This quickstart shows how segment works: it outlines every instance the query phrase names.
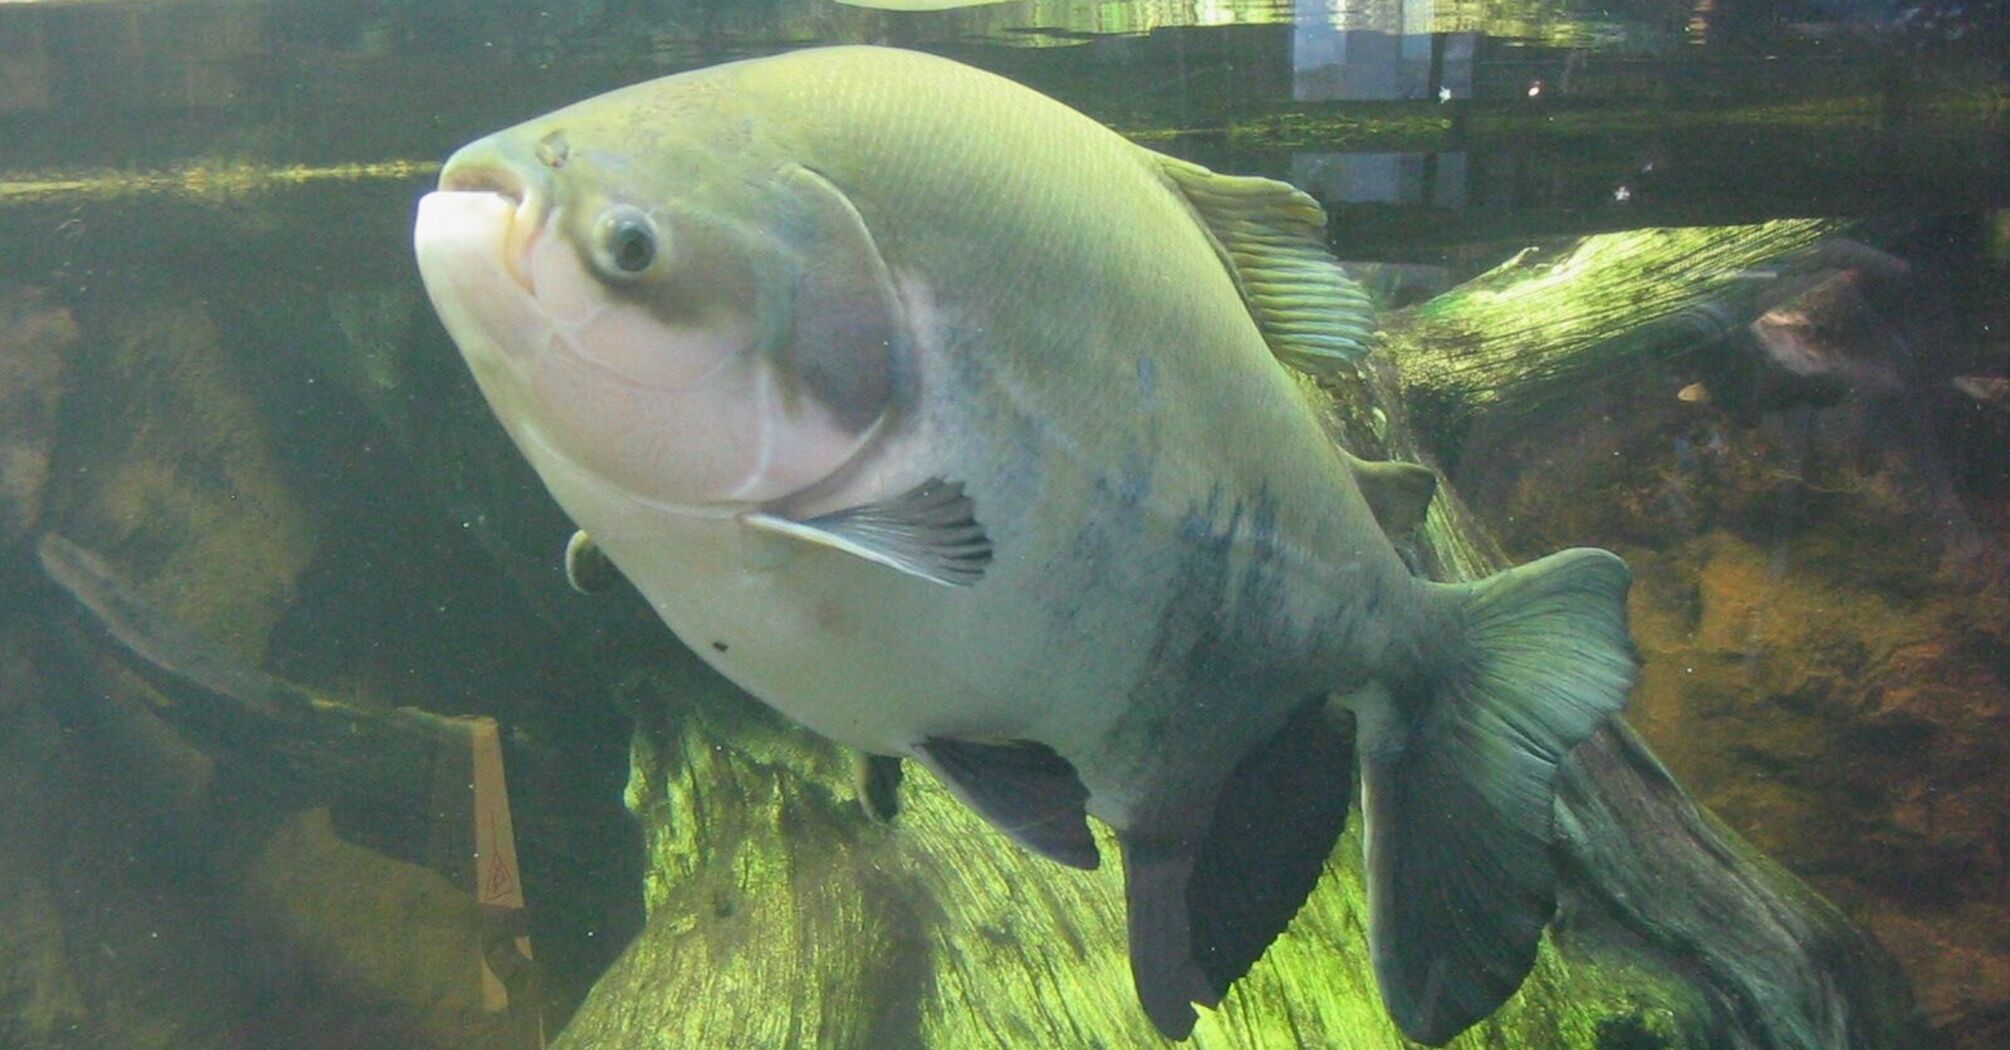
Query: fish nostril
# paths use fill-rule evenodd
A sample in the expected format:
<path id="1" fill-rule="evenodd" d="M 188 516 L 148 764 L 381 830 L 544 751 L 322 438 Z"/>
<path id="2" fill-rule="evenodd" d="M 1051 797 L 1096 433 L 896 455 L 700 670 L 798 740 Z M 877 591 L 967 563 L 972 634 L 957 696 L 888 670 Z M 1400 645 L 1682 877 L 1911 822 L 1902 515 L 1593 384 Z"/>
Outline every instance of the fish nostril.
<path id="1" fill-rule="evenodd" d="M 561 170 L 569 159 L 569 144 L 563 132 L 555 130 L 540 139 L 534 148 L 534 154 L 540 163 L 554 170 Z"/>

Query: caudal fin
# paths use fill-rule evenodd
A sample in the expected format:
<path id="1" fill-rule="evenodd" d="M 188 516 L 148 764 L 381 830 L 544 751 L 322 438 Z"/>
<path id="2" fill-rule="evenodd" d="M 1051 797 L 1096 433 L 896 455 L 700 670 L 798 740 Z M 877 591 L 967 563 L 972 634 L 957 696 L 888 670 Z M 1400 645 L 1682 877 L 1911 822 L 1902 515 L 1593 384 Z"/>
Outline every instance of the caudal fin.
<path id="1" fill-rule="evenodd" d="M 1391 741 L 1364 741 L 1362 768 L 1372 955 L 1385 1004 L 1407 1037 L 1438 1046 L 1497 1009 L 1518 987 L 1532 966 L 1540 937 L 1556 906 L 1553 800 L 1559 764 L 1601 721 L 1623 708 L 1637 665 L 1626 625 L 1625 598 L 1631 575 L 1619 557 L 1601 550 L 1576 548 L 1468 585 L 1429 585 L 1452 633 L 1416 695 L 1396 699 L 1393 712 L 1406 728 Z"/>

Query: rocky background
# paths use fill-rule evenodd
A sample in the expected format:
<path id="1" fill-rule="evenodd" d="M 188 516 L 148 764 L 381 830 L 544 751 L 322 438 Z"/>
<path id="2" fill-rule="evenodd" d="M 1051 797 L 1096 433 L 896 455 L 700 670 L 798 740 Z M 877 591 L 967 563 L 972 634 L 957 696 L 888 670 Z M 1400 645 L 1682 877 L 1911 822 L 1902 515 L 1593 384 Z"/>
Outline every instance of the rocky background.
<path id="1" fill-rule="evenodd" d="M 2010 268 L 1988 249 L 1989 227 L 1940 222 L 1894 238 L 1891 253 L 1816 273 L 1809 289 L 1675 364 L 1630 369 L 1538 414 L 1506 412 L 1476 424 L 1449 465 L 1454 484 L 1518 560 L 1569 543 L 1603 544 L 1623 554 L 1636 572 L 1632 625 L 1646 665 L 1628 715 L 1678 778 L 1728 824 L 1843 906 L 1898 956 L 1947 1046 L 1975 1050 L 2010 1045 L 2010 533 Z"/>
<path id="2" fill-rule="evenodd" d="M 591 613 L 583 613 L 568 642 L 513 595 L 507 571 L 472 538 L 484 529 L 478 513 L 431 493 L 356 387 L 313 364 L 314 350 L 365 360 L 350 298 L 332 294 L 306 317 L 264 310 L 257 302 L 203 303 L 143 292 L 111 303 L 0 289 L 0 542 L 0 885 L 0 1047 L 448 1047 L 512 1045 L 482 1001 L 483 924 L 468 883 L 427 862 L 428 836 L 450 843 L 469 832 L 468 810 L 426 809 L 431 785 L 421 777 L 410 811 L 361 809 L 305 780 L 267 727 L 191 708 L 124 661 L 38 568 L 35 539 L 52 530 L 101 553 L 148 604 L 236 667 L 271 669 L 307 685 L 324 705 L 376 712 L 404 705 L 502 720 L 525 877 L 540 889 L 531 928 L 555 1025 L 636 926 L 640 876 L 635 833 L 619 810 L 628 724 L 592 661 L 551 658 L 596 637 Z M 365 848 L 402 825 L 417 825 L 418 843 L 402 851 Z M 401 376 L 400 397 L 423 398 L 424 371 Z M 399 330 L 421 316 L 409 295 L 394 311 Z M 562 523 L 527 515 L 560 543 Z M 449 397 L 426 418 L 448 418 Z"/>

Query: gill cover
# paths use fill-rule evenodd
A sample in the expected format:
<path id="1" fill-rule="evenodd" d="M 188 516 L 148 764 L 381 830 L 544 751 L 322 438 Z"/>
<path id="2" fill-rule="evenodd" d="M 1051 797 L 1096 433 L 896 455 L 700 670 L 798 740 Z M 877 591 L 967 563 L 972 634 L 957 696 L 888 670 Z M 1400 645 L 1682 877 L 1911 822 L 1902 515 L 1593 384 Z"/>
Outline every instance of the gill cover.
<path id="1" fill-rule="evenodd" d="M 552 324 L 553 349 L 536 368 L 530 408 L 550 440 L 566 457 L 645 499 L 667 504 L 766 504 L 794 495 L 838 473 L 867 447 L 898 399 L 897 378 L 906 356 L 906 326 L 890 272 L 859 212 L 841 190 L 810 169 L 789 164 L 748 195 L 705 192 L 646 210 L 639 200 L 594 199 L 589 185 L 570 195 L 578 211 L 557 218 L 563 234 L 535 239 L 526 264 L 532 289 Z M 563 176 L 584 177 L 576 163 Z"/>
<path id="2" fill-rule="evenodd" d="M 794 166 L 782 174 L 787 206 L 780 214 L 779 239 L 790 251 L 795 270 L 788 336 L 772 353 L 782 374 L 790 379 L 789 395 L 812 399 L 833 421 L 851 432 L 864 433 L 910 393 L 902 379 L 905 368 L 912 363 L 909 330 L 891 273 L 863 217 L 846 194 L 826 178 L 807 167 Z"/>

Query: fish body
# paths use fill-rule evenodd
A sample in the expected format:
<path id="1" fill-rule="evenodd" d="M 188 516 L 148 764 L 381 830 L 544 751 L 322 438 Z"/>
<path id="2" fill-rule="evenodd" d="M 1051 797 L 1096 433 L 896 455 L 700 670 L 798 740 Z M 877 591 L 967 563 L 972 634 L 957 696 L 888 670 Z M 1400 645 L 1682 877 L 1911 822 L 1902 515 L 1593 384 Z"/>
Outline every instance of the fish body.
<path id="1" fill-rule="evenodd" d="M 915 758 L 1019 843 L 1079 868 L 1099 861 L 1084 815 L 1115 827 L 1125 856 L 1133 970 L 1146 1011 L 1165 1034 L 1182 1037 L 1291 919 L 1345 820 L 1355 761 L 1323 711 L 1332 702 L 1353 712 L 1361 753 L 1377 968 L 1391 1010 L 1410 1035 L 1440 1042 L 1493 1009 L 1525 974 L 1553 899 L 1549 804 L 1556 762 L 1624 699 L 1633 672 L 1623 619 L 1624 567 L 1604 552 L 1573 551 L 1471 587 L 1413 579 L 1384 528 L 1414 522 L 1431 490 L 1423 469 L 1361 463 L 1333 445 L 1282 359 L 1307 366 L 1358 358 L 1367 339 L 1364 298 L 1322 251 L 1318 206 L 1282 183 L 1226 177 L 1139 148 L 1078 113 L 1012 82 L 925 54 L 834 47 L 720 66 L 616 91 L 475 142 L 455 155 L 420 210 L 415 242 L 429 293 L 499 418 L 560 504 L 691 648 L 755 696 L 820 734 L 868 753 Z"/>

